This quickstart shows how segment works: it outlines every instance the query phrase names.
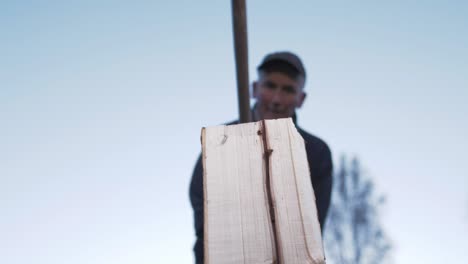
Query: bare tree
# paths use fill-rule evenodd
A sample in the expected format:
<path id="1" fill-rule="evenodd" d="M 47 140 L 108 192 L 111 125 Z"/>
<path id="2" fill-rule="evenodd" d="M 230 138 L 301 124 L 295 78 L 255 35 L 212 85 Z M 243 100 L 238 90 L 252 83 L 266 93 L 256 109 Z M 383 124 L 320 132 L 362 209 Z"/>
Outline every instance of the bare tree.
<path id="1" fill-rule="evenodd" d="M 388 263 L 391 247 L 390 243 L 384 232 L 379 220 L 379 208 L 385 201 L 384 195 L 376 195 L 374 185 L 371 179 L 364 177 L 357 158 L 353 158 L 349 165 L 344 155 L 342 156 L 340 166 L 334 176 L 334 184 L 331 205 L 328 214 L 324 237 L 325 250 L 328 263 L 351 264 L 369 264 Z"/>

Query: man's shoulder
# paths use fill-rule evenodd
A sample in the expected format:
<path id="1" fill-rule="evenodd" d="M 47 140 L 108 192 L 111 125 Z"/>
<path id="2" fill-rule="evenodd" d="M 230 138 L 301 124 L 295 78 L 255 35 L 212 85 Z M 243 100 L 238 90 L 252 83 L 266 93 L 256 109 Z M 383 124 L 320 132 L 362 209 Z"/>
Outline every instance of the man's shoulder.
<path id="1" fill-rule="evenodd" d="M 239 124 L 239 120 L 232 120 L 234 121 L 230 121 L 223 124 L 224 125 L 230 125 Z"/>
<path id="2" fill-rule="evenodd" d="M 305 142 L 306 148 L 309 151 L 319 152 L 324 150 L 328 152 L 330 152 L 329 148 L 326 142 L 322 139 L 317 136 L 312 134 L 297 126 L 296 126 L 298 131 L 303 138 Z"/>

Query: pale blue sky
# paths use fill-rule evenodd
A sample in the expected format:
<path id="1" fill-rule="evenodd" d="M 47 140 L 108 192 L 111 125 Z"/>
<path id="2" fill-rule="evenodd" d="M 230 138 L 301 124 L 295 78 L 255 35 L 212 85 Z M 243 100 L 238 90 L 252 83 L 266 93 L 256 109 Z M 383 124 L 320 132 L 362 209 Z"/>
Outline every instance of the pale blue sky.
<path id="1" fill-rule="evenodd" d="M 200 127 L 219 124 L 237 118 L 237 109 L 230 9 L 230 1 L 187 1 L 86 1 L 67 3 L 60 1 L 3 1 L 0 8 L 0 263 L 62 263 L 192 263 L 192 214 L 187 194 L 191 171 L 200 148 Z M 328 141 L 336 162 L 341 153 L 358 156 L 370 177 L 376 181 L 378 189 L 389 198 L 381 219 L 395 246 L 393 253 L 395 263 L 468 263 L 468 165 L 466 161 L 468 98 L 468 4 L 460 1 L 337 1 L 326 3 L 319 1 L 258 1 L 248 1 L 249 56 L 251 80 L 255 79 L 255 67 L 265 53 L 277 50 L 292 50 L 302 57 L 308 71 L 307 100 L 298 114 L 300 126 Z"/>

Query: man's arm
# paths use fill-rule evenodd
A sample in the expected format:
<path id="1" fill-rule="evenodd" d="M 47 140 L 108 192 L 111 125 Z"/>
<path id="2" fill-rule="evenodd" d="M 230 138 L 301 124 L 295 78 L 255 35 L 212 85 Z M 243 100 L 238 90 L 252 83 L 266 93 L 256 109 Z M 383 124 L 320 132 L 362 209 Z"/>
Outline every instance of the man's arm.
<path id="1" fill-rule="evenodd" d="M 329 147 L 324 143 L 318 152 L 315 157 L 310 157 L 309 163 L 313 169 L 311 172 L 313 186 L 316 199 L 317 210 L 322 232 L 323 233 L 326 218 L 330 204 L 331 199 L 332 183 L 332 174 L 333 168 L 331 154 Z M 311 165 L 314 164 L 315 166 Z"/>
<path id="2" fill-rule="evenodd" d="M 189 193 L 190 197 L 191 204 L 194 212 L 194 224 L 196 236 L 196 241 L 193 250 L 194 250 L 195 258 L 196 263 L 203 263 L 203 256 L 204 250 L 203 243 L 204 239 L 203 234 L 204 234 L 203 227 L 204 221 L 203 219 L 204 215 L 203 208 L 204 204 L 203 197 L 203 169 L 200 155 L 195 166 L 192 176 Z"/>

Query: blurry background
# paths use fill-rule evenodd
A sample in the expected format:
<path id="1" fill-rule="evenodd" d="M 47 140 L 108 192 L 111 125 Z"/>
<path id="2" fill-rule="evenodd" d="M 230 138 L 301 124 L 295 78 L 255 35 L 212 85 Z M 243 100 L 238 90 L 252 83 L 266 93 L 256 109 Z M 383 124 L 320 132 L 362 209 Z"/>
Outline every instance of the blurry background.
<path id="1" fill-rule="evenodd" d="M 0 6 L 0 262 L 5 264 L 28 263 L 42 264 L 69 263 L 191 263 L 194 238 L 192 213 L 188 198 L 188 187 L 192 170 L 200 149 L 200 129 L 238 118 L 232 35 L 230 1 L 186 1 L 3 1 Z M 392 244 L 391 259 L 395 263 L 468 263 L 468 164 L 466 160 L 468 125 L 466 121 L 468 92 L 468 4 L 460 1 L 336 1 L 328 3 L 306 0 L 276 1 L 247 1 L 250 79 L 256 78 L 255 68 L 265 53 L 277 50 L 292 50 L 301 56 L 308 71 L 307 100 L 298 114 L 299 125 L 325 140 L 331 146 L 336 166 L 342 154 L 359 158 L 362 170 L 375 184 L 375 189 L 386 197 L 385 206 L 381 208 L 380 221 Z"/>

